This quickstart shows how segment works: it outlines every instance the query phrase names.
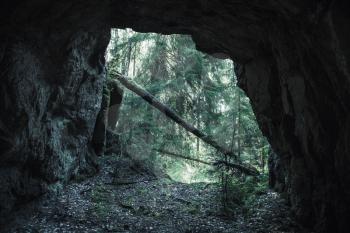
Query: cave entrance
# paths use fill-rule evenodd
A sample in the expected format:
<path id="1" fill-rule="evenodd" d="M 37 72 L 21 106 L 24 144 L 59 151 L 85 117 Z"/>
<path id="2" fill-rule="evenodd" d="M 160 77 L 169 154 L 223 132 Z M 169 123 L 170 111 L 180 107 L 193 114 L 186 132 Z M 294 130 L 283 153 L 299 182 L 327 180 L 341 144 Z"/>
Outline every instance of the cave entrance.
<path id="1" fill-rule="evenodd" d="M 245 94 L 237 85 L 233 62 L 228 59 L 219 59 L 197 51 L 195 45 L 190 36 L 182 35 L 163 35 L 152 33 L 137 33 L 130 29 L 123 30 L 117 29 L 112 29 L 110 42 L 106 55 L 108 69 L 117 71 L 147 90 L 161 102 L 173 110 L 187 122 L 211 137 L 220 144 L 226 147 L 235 154 L 235 158 L 224 158 L 228 161 L 233 160 L 246 163 L 257 169 L 263 176 L 267 177 L 267 158 L 271 148 L 259 129 L 249 101 Z M 146 165 L 158 173 L 166 173 L 174 180 L 187 183 L 198 182 L 216 182 L 222 178 L 222 172 L 214 172 L 210 162 L 224 156 L 214 148 L 189 132 L 179 125 L 168 119 L 167 114 L 163 114 L 130 91 L 125 91 L 116 131 L 120 136 L 121 153 L 125 153 Z"/>
<path id="2" fill-rule="evenodd" d="M 114 132 L 107 133 L 107 154 L 111 160 L 103 170 L 110 170 L 110 163 L 113 167 L 111 187 L 101 186 L 102 190 L 96 190 L 97 202 L 106 189 L 128 203 L 122 203 L 122 207 L 132 209 L 137 216 L 148 214 L 157 222 L 158 215 L 171 219 L 175 216 L 177 228 L 188 229 L 180 232 L 202 232 L 206 229 L 197 230 L 194 225 L 201 224 L 212 232 L 214 228 L 227 229 L 232 232 L 235 217 L 246 219 L 244 224 L 264 228 L 268 225 L 277 229 L 284 225 L 288 219 L 280 218 L 278 223 L 271 223 L 269 219 L 276 217 L 265 215 L 266 219 L 259 224 L 250 224 L 258 216 L 262 216 L 260 211 L 266 211 L 272 203 L 276 209 L 269 212 L 273 214 L 288 214 L 286 203 L 275 193 L 268 190 L 268 173 L 267 164 L 268 156 L 271 152 L 270 146 L 258 126 L 248 98 L 237 85 L 233 62 L 228 59 L 216 58 L 198 51 L 190 36 L 182 35 L 163 35 L 152 33 L 138 33 L 131 30 L 112 29 L 111 38 L 106 54 L 108 74 L 108 83 L 124 88 L 124 97 L 118 113 L 119 117 L 117 124 L 111 126 Z M 260 175 L 248 175 L 235 167 L 229 166 L 233 164 L 248 167 L 257 171 Z M 222 218 L 229 219 L 228 224 L 223 227 Z M 117 149 L 110 151 L 108 148 L 113 148 L 113 143 L 118 144 Z M 181 221 L 193 222 L 193 225 L 181 224 Z M 231 154 L 226 153 L 220 148 L 226 148 Z M 217 160 L 226 162 L 217 166 Z M 114 211 L 109 206 L 107 212 Z M 214 214 L 215 218 L 207 218 Z M 259 211 L 254 210 L 259 205 Z"/>

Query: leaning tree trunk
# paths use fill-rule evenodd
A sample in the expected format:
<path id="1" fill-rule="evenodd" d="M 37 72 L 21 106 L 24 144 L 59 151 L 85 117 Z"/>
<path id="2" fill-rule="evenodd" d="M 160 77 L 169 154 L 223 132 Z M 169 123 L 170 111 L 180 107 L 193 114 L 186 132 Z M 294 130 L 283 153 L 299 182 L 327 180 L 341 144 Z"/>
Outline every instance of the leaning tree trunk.
<path id="1" fill-rule="evenodd" d="M 199 138 L 204 142 L 210 145 L 216 149 L 223 154 L 228 156 L 237 157 L 233 152 L 221 146 L 210 136 L 205 134 L 201 131 L 187 122 L 171 109 L 159 101 L 152 95 L 135 84 L 126 77 L 118 73 L 112 73 L 112 77 L 114 77 L 123 85 L 128 89 L 143 98 L 147 102 L 159 110 L 169 118 L 171 119 L 188 131 L 194 135 Z M 259 175 L 259 171 L 251 166 L 247 164 L 239 163 L 235 163 L 230 166 L 247 175 Z M 225 165 L 224 161 L 219 161 L 217 165 Z"/>

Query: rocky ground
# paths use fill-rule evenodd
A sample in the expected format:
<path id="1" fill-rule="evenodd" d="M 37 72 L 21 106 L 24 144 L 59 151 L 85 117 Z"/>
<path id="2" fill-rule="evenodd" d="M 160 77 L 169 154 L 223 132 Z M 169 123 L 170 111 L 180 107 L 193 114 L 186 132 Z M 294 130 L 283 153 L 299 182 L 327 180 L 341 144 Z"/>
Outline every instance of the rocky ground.
<path id="1" fill-rule="evenodd" d="M 82 182 L 70 184 L 58 197 L 44 197 L 17 213 L 0 232 L 8 233 L 65 232 L 190 232 L 204 233 L 209 232 L 257 232 L 261 233 L 284 232 L 303 232 L 292 219 L 284 200 L 275 193 L 267 192 L 254 200 L 249 211 L 237 211 L 236 216 L 228 217 L 223 215 L 220 203 L 220 187 L 215 184 L 198 183 L 194 184 L 186 184 L 175 182 L 167 178 L 157 178 L 134 164 L 127 159 L 123 159 L 111 156 L 100 157 L 101 170 L 100 174 Z"/>

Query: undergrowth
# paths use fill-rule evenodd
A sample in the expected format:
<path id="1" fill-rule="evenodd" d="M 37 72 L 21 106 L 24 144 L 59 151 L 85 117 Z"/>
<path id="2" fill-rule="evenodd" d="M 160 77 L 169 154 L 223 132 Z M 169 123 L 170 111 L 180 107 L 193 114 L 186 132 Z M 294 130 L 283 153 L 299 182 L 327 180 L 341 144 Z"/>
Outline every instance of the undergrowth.
<path id="1" fill-rule="evenodd" d="M 222 195 L 222 199 L 223 213 L 228 216 L 234 216 L 237 211 L 239 210 L 246 214 L 249 214 L 249 211 L 252 209 L 252 205 L 257 197 L 266 193 L 268 188 L 268 176 L 264 174 L 257 177 L 250 177 L 240 178 L 232 177 L 227 180 L 226 191 L 223 187 Z"/>

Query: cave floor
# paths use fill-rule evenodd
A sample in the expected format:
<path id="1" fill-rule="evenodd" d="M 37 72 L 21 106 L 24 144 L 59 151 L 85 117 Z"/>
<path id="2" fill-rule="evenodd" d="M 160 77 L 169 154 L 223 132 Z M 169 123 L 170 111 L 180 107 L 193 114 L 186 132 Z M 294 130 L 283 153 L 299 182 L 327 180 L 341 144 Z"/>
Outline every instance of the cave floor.
<path id="1" fill-rule="evenodd" d="M 77 183 L 70 184 L 56 197 L 44 197 L 28 206 L 18 213 L 1 232 L 114 232 L 196 232 L 200 233 L 209 232 L 257 232 L 261 233 L 284 232 L 302 232 L 292 219 L 284 200 L 275 193 L 271 192 L 262 195 L 253 202 L 249 211 L 237 211 L 234 217 L 227 217 L 222 214 L 220 202 L 220 189 L 219 185 L 202 183 L 190 184 L 178 183 L 166 178 L 155 179 L 154 175 L 148 174 L 132 167 L 127 159 L 118 159 L 114 156 L 104 156 L 99 159 L 101 170 L 99 175 Z"/>

